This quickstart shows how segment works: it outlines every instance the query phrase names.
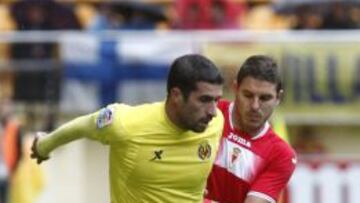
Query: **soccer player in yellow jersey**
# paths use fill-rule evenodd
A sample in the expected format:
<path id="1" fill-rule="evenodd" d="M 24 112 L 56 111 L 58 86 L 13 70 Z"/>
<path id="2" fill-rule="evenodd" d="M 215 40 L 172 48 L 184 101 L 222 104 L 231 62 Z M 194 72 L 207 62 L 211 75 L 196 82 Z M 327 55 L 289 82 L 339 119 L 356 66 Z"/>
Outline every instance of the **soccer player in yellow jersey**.
<path id="1" fill-rule="evenodd" d="M 136 203 L 140 202 L 163 203 L 189 203 L 202 202 L 205 185 L 218 147 L 218 143 L 223 127 L 223 119 L 222 114 L 216 107 L 218 101 L 222 94 L 223 78 L 215 65 L 208 59 L 200 55 L 192 54 L 177 58 L 170 67 L 167 84 L 167 98 L 162 102 L 131 106 L 124 104 L 112 104 L 95 113 L 79 117 L 61 126 L 53 132 L 47 133 L 39 133 L 34 140 L 32 148 L 32 158 L 36 159 L 38 163 L 48 159 L 50 152 L 60 146 L 80 138 L 88 138 L 97 140 L 110 146 L 110 175 L 111 203 Z"/>

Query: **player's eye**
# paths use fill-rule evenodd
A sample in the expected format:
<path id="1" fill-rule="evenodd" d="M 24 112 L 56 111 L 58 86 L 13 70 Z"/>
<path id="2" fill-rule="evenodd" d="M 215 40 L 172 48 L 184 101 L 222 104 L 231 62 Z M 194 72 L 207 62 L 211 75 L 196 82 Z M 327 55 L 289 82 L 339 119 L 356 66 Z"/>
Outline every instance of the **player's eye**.
<path id="1" fill-rule="evenodd" d="M 271 95 L 263 95 L 261 96 L 260 96 L 259 100 L 260 98 L 260 100 L 265 102 L 270 100 L 274 97 Z"/>
<path id="2" fill-rule="evenodd" d="M 245 93 L 243 94 L 245 98 L 249 98 L 249 99 L 253 97 L 253 95 L 249 93 Z"/>
<path id="3" fill-rule="evenodd" d="M 202 96 L 198 99 L 203 103 L 208 103 L 214 101 L 216 101 L 216 98 L 209 96 Z"/>

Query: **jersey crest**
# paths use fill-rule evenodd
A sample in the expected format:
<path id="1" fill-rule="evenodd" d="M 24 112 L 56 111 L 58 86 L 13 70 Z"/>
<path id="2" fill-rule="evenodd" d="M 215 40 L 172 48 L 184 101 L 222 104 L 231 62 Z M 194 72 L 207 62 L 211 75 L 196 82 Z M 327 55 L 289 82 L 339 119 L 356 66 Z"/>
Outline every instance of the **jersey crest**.
<path id="1" fill-rule="evenodd" d="M 211 149 L 212 151 L 211 147 L 207 141 L 205 142 L 201 142 L 203 143 L 199 144 L 198 153 L 199 158 L 203 160 L 208 159 L 210 158 L 211 154 Z"/>
<path id="2" fill-rule="evenodd" d="M 232 169 L 234 169 L 235 165 L 235 164 L 239 158 L 239 157 L 241 153 L 241 149 L 237 147 L 234 147 L 231 154 L 230 166 L 228 166 Z"/>

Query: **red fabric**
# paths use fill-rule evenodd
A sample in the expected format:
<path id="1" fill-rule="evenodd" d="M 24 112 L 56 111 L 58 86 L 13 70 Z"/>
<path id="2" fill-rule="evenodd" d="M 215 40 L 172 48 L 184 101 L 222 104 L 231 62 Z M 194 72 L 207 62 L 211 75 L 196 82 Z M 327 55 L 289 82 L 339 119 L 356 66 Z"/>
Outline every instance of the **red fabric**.
<path id="1" fill-rule="evenodd" d="M 253 139 L 248 135 L 235 129 L 231 128 L 229 111 L 230 103 L 226 101 L 220 101 L 218 106 L 223 112 L 225 120 L 225 124 L 219 150 L 211 173 L 208 179 L 206 198 L 221 202 L 237 202 L 241 203 L 245 200 L 246 196 L 250 191 L 260 193 L 271 198 L 276 201 L 280 193 L 287 183 L 295 168 L 293 161 L 295 154 L 294 150 L 274 133 L 270 126 L 257 139 Z"/>
<path id="2" fill-rule="evenodd" d="M 233 28 L 238 28 L 238 18 L 244 13 L 245 9 L 245 4 L 242 2 L 236 2 L 236 3 L 231 0 L 176 0 L 176 9 L 178 16 L 178 22 L 175 22 L 175 27 L 182 29 L 210 29 Z M 216 22 L 214 18 L 214 12 L 213 8 L 215 4 L 215 2 L 219 2 L 224 11 L 224 19 L 220 22 Z"/>
<path id="3" fill-rule="evenodd" d="M 4 128 L 4 130 L 3 139 L 1 143 L 2 143 L 2 148 L 3 152 L 2 152 L 6 165 L 11 173 L 13 172 L 19 157 L 18 148 L 18 142 L 19 136 L 18 138 L 19 127 L 17 123 L 12 121 L 8 121 Z"/>
<path id="4" fill-rule="evenodd" d="M 210 27 L 209 24 L 209 10 L 208 12 L 209 5 L 209 1 L 207 0 L 177 0 L 176 3 L 176 9 L 178 14 L 179 22 L 177 22 L 177 27 L 183 29 L 206 29 Z"/>

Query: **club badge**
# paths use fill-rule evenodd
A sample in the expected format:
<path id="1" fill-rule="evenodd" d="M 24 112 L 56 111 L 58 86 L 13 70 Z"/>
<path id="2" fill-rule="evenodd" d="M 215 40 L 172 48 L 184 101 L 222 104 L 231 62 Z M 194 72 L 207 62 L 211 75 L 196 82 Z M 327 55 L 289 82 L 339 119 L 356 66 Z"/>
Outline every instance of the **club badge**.
<path id="1" fill-rule="evenodd" d="M 211 147 L 207 141 L 205 142 L 204 142 L 200 144 L 199 145 L 198 150 L 198 154 L 199 158 L 203 160 L 208 159 L 210 158 L 211 154 Z"/>
<path id="2" fill-rule="evenodd" d="M 238 160 L 241 153 L 241 149 L 240 149 L 236 147 L 234 147 L 230 157 L 231 161 L 230 159 L 230 167 L 232 170 L 235 166 L 237 161 Z"/>

